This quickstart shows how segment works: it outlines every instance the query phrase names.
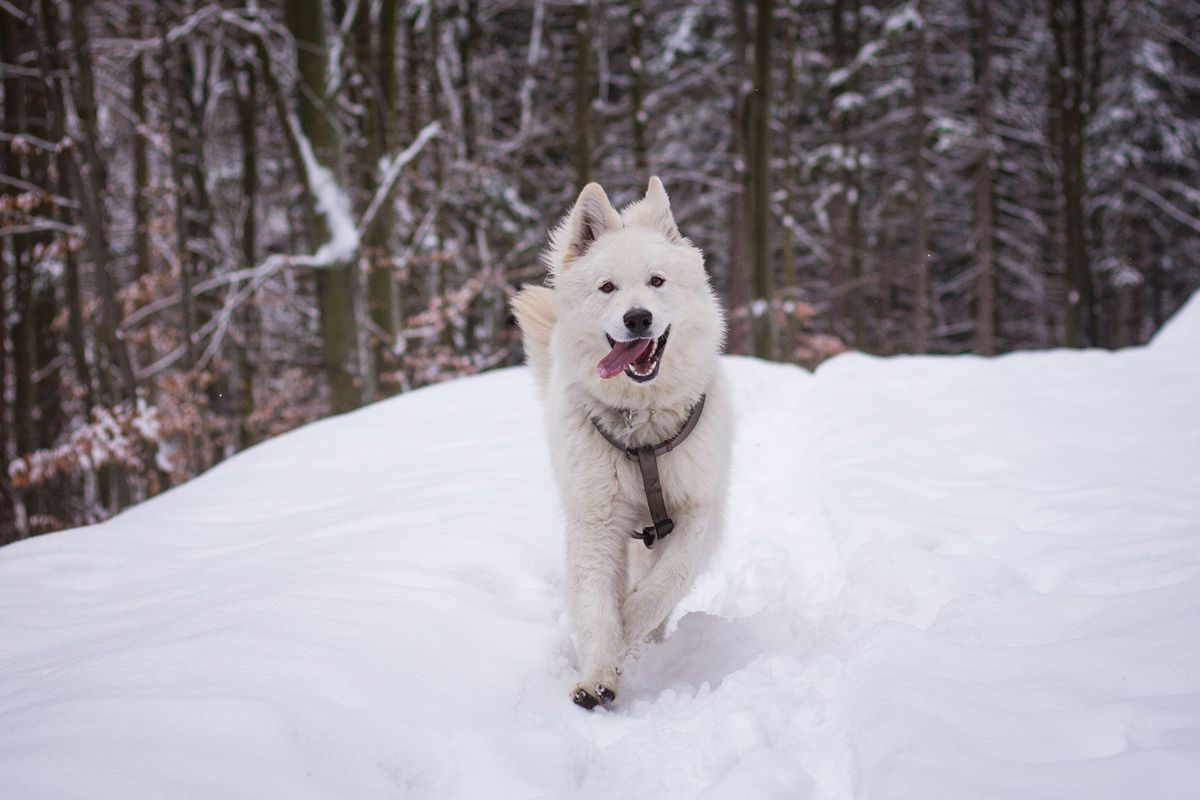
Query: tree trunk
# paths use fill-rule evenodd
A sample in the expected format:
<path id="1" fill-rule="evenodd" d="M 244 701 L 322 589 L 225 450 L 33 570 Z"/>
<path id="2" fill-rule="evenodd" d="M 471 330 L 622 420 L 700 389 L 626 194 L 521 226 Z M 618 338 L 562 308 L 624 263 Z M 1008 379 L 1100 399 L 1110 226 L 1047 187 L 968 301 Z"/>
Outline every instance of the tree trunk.
<path id="1" fill-rule="evenodd" d="M 782 143 L 783 157 L 783 238 L 781 248 L 782 267 L 781 288 L 786 292 L 792 292 L 797 288 L 796 261 L 796 243 L 792 226 L 795 216 L 795 197 L 798 181 L 795 145 L 798 100 L 795 64 L 799 39 L 797 12 L 796 8 L 788 8 L 786 51 L 784 55 L 784 85 L 783 89 L 784 107 L 781 112 L 783 119 L 783 139 Z"/>
<path id="2" fill-rule="evenodd" d="M 913 351 L 917 353 L 929 352 L 931 330 L 930 307 L 931 278 L 929 258 L 928 197 L 925 150 L 926 117 L 925 104 L 927 61 L 927 11 L 926 0 L 918 0 L 917 7 L 922 23 L 917 32 L 917 50 L 915 58 L 913 128 L 915 167 L 914 241 L 913 250 L 914 300 L 912 310 Z"/>
<path id="3" fill-rule="evenodd" d="M 593 100 L 593 83 L 591 73 L 592 48 L 591 43 L 590 0 L 577 0 L 574 8 L 575 32 L 574 93 L 577 185 L 577 191 L 593 180 L 591 127 L 592 123 L 591 109 Z"/>
<path id="4" fill-rule="evenodd" d="M 480 169 L 483 165 L 479 158 L 476 123 L 473 64 L 481 37 L 478 0 L 462 0 L 463 22 L 458 27 L 461 33 L 459 40 L 459 64 L 457 92 L 462 113 L 462 133 L 463 151 L 466 161 L 476 168 L 469 171 L 467 178 L 467 191 L 474 196 L 479 196 L 481 188 Z M 497 307 L 503 308 L 503 302 L 497 303 L 497 294 L 503 294 L 498 281 L 487 281 L 466 309 L 462 335 L 466 351 L 475 353 L 481 348 L 477 333 L 495 328 Z M 474 265 L 484 274 L 494 268 L 484 256 L 488 209 L 487 203 L 476 203 L 472 209 L 469 240 L 460 242 L 459 281 L 464 284 L 471 279 Z"/>
<path id="5" fill-rule="evenodd" d="M 417 23 L 414 15 L 406 15 L 403 23 L 405 73 L 403 106 L 405 111 L 403 117 L 405 126 L 403 131 L 406 139 L 410 141 L 417 135 L 423 121 L 421 89 L 422 59 L 419 45 L 420 35 L 416 28 Z"/>
<path id="6" fill-rule="evenodd" d="M 121 317 L 110 256 L 107 218 L 102 198 L 106 195 L 106 171 L 97 147 L 99 137 L 90 46 L 85 17 L 91 4 L 90 0 L 80 0 L 72 4 L 70 30 L 76 70 L 75 101 L 83 130 L 78 149 L 82 156 L 82 164 L 73 154 L 67 161 L 75 198 L 79 201 L 83 216 L 89 255 L 92 261 L 100 302 L 99 337 L 117 370 L 121 388 L 119 393 L 113 388 L 107 375 L 101 369 L 101 379 L 107 400 L 111 402 L 119 398 L 132 401 L 135 395 L 136 382 L 129 350 L 116 331 Z M 50 4 L 52 0 L 44 0 L 43 6 Z"/>
<path id="7" fill-rule="evenodd" d="M 987 0 L 979 0 L 977 25 L 976 74 L 977 111 L 981 142 L 977 179 L 977 200 L 978 276 L 976 286 L 976 312 L 975 351 L 982 355 L 993 355 L 995 351 L 995 331 L 996 309 L 994 258 L 994 230 L 992 150 L 994 131 L 991 107 L 992 82 L 990 9 Z"/>
<path id="8" fill-rule="evenodd" d="M 58 28 L 56 6 L 50 2 L 43 2 L 40 7 L 41 28 L 38 32 L 39 66 L 50 106 L 47 121 L 50 141 L 62 141 L 66 121 L 65 94 L 61 87 L 60 79 L 53 77 L 65 73 L 65 66 L 58 45 Z M 68 248 L 64 258 L 64 284 L 68 314 L 67 335 L 75 369 L 76 380 L 82 391 L 86 411 L 90 412 L 96 401 L 91 373 L 86 354 L 87 348 L 79 265 L 79 261 L 72 249 Z M 72 194 L 70 154 L 63 148 L 56 155 L 56 176 L 54 182 L 60 194 L 65 197 Z M 69 223 L 74 220 L 74 214 L 70 209 L 60 208 L 62 222 Z"/>
<path id="9" fill-rule="evenodd" d="M 893 226 L 888 225 L 885 213 L 882 217 L 879 252 L 877 256 L 880 265 L 879 280 L 878 351 L 882 355 L 889 355 L 893 352 L 894 344 L 890 332 L 894 306 L 893 296 L 895 284 L 894 267 L 894 235 Z"/>
<path id="10" fill-rule="evenodd" d="M 406 141 L 413 141 L 423 123 L 422 80 L 421 36 L 417 30 L 415 15 L 405 14 L 402 22 L 404 74 L 402 83 L 403 95 L 399 105 L 402 128 L 401 133 Z M 411 255 L 408 263 L 402 265 L 408 274 L 405 290 L 397 299 L 398 316 L 401 324 L 413 313 L 422 308 L 427 297 L 429 280 L 418 280 Z M 409 198 L 416 207 L 420 207 L 422 199 L 420 188 L 414 186 Z M 397 349 L 403 349 L 406 343 L 400 340 L 402 328 L 398 327 L 396 345 Z"/>
<path id="11" fill-rule="evenodd" d="M 85 21 L 92 0 L 79 0 L 71 6 L 70 31 L 76 69 L 73 87 L 76 107 L 83 130 L 83 137 L 77 142 L 82 161 L 71 151 L 67 163 L 74 196 L 79 202 L 86 231 L 86 241 L 100 300 L 100 310 L 96 350 L 103 346 L 108 359 L 116 369 L 119 385 L 114 385 L 110 371 L 105 369 L 100 358 L 96 359 L 101 395 L 110 405 L 122 401 L 132 403 L 136 396 L 136 379 L 129 347 L 117 332 L 121 316 L 117 293 L 117 280 L 110 257 L 109 223 L 103 198 L 107 196 L 107 170 L 98 149 L 100 138 L 89 37 Z M 105 491 L 105 504 L 114 510 L 127 506 L 132 499 L 125 471 L 113 463 L 101 471 L 101 484 Z M 43 13 L 49 18 L 52 0 L 43 0 Z"/>
<path id="12" fill-rule="evenodd" d="M 15 273 L 13 300 L 17 314 L 13 331 L 13 375 L 14 379 L 13 410 L 16 453 L 24 457 L 38 448 L 34 414 L 35 402 L 35 383 L 34 378 L 35 362 L 34 279 L 30 253 L 25 245 L 27 235 L 12 236 Z"/>
<path id="13" fill-rule="evenodd" d="M 830 200 L 828 218 L 830 242 L 829 275 L 828 281 L 830 298 L 829 325 L 834 335 L 844 335 L 845 261 L 844 257 L 846 234 L 842 219 L 846 204 L 845 190 L 836 193 Z M 844 68 L 849 60 L 847 36 L 844 23 L 845 0 L 835 0 L 830 7 L 831 43 L 831 65 L 833 70 Z M 836 123 L 838 143 L 842 147 L 843 156 L 850 146 L 847 120 L 844 116 Z M 832 124 L 836 113 L 837 100 L 844 90 L 840 84 L 830 88 L 828 113 Z M 845 173 L 840 164 L 831 168 L 845 181 Z"/>
<path id="14" fill-rule="evenodd" d="M 238 68 L 235 79 L 242 156 L 241 173 L 241 257 L 244 268 L 253 268 L 258 261 L 257 226 L 259 180 L 258 175 L 258 117 L 257 76 L 253 61 L 249 59 Z M 259 433 L 249 422 L 254 408 L 261 344 L 261 316 L 256 302 L 244 303 L 241 313 L 243 340 L 238 352 L 238 444 L 241 449 L 256 442 Z"/>
<path id="15" fill-rule="evenodd" d="M 186 174 L 184 162 L 185 137 L 179 129 L 185 118 L 180 95 L 189 91 L 185 74 L 178 64 L 178 48 L 168 43 L 167 34 L 171 23 L 165 5 L 159 7 L 159 23 L 161 39 L 160 50 L 162 77 L 166 90 L 168 140 L 170 153 L 169 157 L 172 180 L 174 184 L 174 219 L 181 299 L 181 327 L 185 352 L 184 369 L 189 372 L 196 366 L 196 319 L 192 294 L 193 258 L 192 249 L 189 245 L 189 204 L 186 189 Z M 189 447 L 194 465 L 195 448 Z"/>
<path id="16" fill-rule="evenodd" d="M 630 17 L 629 39 L 630 55 L 630 81 L 631 115 L 635 169 L 639 180 L 644 181 L 650 172 L 647 139 L 647 114 L 644 107 L 645 91 L 645 69 L 643 48 L 645 24 L 645 16 L 642 0 L 632 0 L 629 13 Z"/>
<path id="17" fill-rule="evenodd" d="M 378 54 L 379 110 L 376 117 L 382 120 L 379 127 L 384 150 L 394 148 L 401 137 L 393 125 L 394 116 L 396 112 L 399 92 L 398 74 L 396 68 L 398 35 L 400 31 L 400 0 L 379 0 L 378 29 L 379 44 Z"/>
<path id="18" fill-rule="evenodd" d="M 378 187 L 378 164 L 397 137 L 390 136 L 389 123 L 395 116 L 397 0 L 382 0 L 377 25 L 379 44 L 377 57 L 373 59 L 370 34 L 372 26 L 371 14 L 361 12 L 355 25 L 357 56 L 360 67 L 364 71 L 371 69 L 375 74 L 376 95 L 364 115 L 364 195 L 369 201 Z M 392 203 L 387 201 L 379 209 L 376 220 L 362 241 L 363 255 L 367 265 L 367 309 L 375 334 L 370 337 L 371 369 L 374 379 L 371 383 L 378 389 L 379 378 L 391 361 L 391 351 L 395 347 L 398 328 L 398 305 L 392 262 L 388 248 L 388 235 L 391 229 Z"/>
<path id="19" fill-rule="evenodd" d="M 149 166 L 147 142 L 145 132 L 149 125 L 146 113 L 145 96 L 146 83 L 145 68 L 145 58 L 140 50 L 135 53 L 132 64 L 131 89 L 131 110 L 134 128 L 132 139 L 133 153 L 133 201 L 136 272 L 139 277 L 148 275 L 151 268 L 151 245 L 149 231 Z M 130 35 L 138 39 L 143 35 L 141 15 L 141 8 L 136 2 L 129 5 L 129 19 Z"/>
<path id="20" fill-rule="evenodd" d="M 8 290 L 10 274 L 17 271 L 10 268 L 9 242 L 0 237 L 0 463 L 8 464 L 15 446 L 10 412 L 8 379 L 9 371 L 9 342 L 10 296 Z M 7 469 L 0 470 L 0 546 L 17 539 L 18 501 L 9 482 Z M 16 46 L 15 17 L 0 11 L 0 63 L 14 63 L 16 59 Z M 17 78 L 13 73 L 6 73 L 2 78 L 4 119 L 0 123 L 0 128 L 8 132 L 9 126 L 16 126 Z M 2 146 L 0 150 L 0 173 L 14 175 L 16 158 L 9 146 Z"/>
<path id="21" fill-rule="evenodd" d="M 295 55 L 300 84 L 298 100 L 300 129 L 311 144 L 316 159 L 330 174 L 337 186 L 344 186 L 341 162 L 341 142 L 337 129 L 330 119 L 333 109 L 327 105 L 326 93 L 329 59 L 326 43 L 325 4 L 320 0 L 288 0 L 285 4 L 285 22 L 296 42 Z M 331 406 L 335 414 L 351 410 L 361 404 L 359 382 L 356 374 L 358 341 L 355 302 L 355 279 L 354 260 L 328 264 L 316 270 L 320 334 L 322 342 L 322 354 L 330 395 Z M 310 245 L 315 250 L 327 242 L 331 233 L 310 192 L 308 200 Z"/>
<path id="22" fill-rule="evenodd" d="M 754 79 L 750 113 L 753 165 L 750 171 L 753 185 L 752 214 L 754 294 L 758 312 L 752 314 L 754 353 L 761 358 L 773 358 L 774 347 L 771 305 L 774 293 L 774 275 L 773 244 L 771 238 L 771 173 L 770 169 L 771 73 L 771 47 L 773 15 L 773 0 L 758 0 L 755 33 L 754 58 Z"/>
<path id="23" fill-rule="evenodd" d="M 784 296 L 796 300 L 799 296 L 799 287 L 794 226 L 796 222 L 796 195 L 800 181 L 799 160 L 796 153 L 797 117 L 799 109 L 795 63 L 800 39 L 799 19 L 800 9 L 794 0 L 788 4 L 786 25 L 787 39 L 784 60 L 783 157 L 783 237 L 781 250 L 782 266 L 781 286 Z M 776 355 L 791 361 L 796 341 L 797 328 L 795 314 L 783 313 L 783 329 L 776 332 Z"/>
<path id="24" fill-rule="evenodd" d="M 1059 137 L 1064 246 L 1067 284 L 1065 319 L 1065 344 L 1070 347 L 1080 347 L 1096 339 L 1096 316 L 1094 312 L 1094 293 L 1087 250 L 1084 202 L 1086 190 L 1083 172 L 1086 118 L 1084 95 L 1086 28 L 1082 0 L 1072 0 L 1068 11 L 1066 0 L 1050 0 L 1049 19 L 1058 69 L 1055 74 L 1059 112 Z"/>
<path id="25" fill-rule="evenodd" d="M 852 343 L 857 347 L 864 348 L 866 344 L 865 317 L 865 298 L 867 286 L 864 262 L 865 244 L 862 230 L 863 186 L 862 156 L 864 148 L 861 114 L 856 110 L 845 112 L 844 120 L 848 130 L 846 138 L 852 163 L 845 180 L 848 186 L 848 250 L 850 262 L 850 278 L 846 288 L 846 296 Z M 852 51 L 856 54 L 862 49 L 862 10 L 860 0 L 854 0 L 853 7 L 854 25 L 851 42 Z M 862 90 L 857 72 L 850 82 L 850 91 L 857 94 Z"/>
<path id="26" fill-rule="evenodd" d="M 6 470 L 0 470 L 0 546 L 17 539 L 17 501 Z M 7 291 L 0 291 L 0 398 L 8 398 L 8 339 L 9 297 Z M 13 452 L 8 403 L 0 403 L 0 463 L 8 464 Z M 9 262 L 5 243 L 0 239 L 0 287 L 8 286 Z M 8 21 L 0 18 L 0 61 L 10 63 L 3 42 Z M 8 172 L 7 160 L 0 160 L 0 167 Z"/>
<path id="27" fill-rule="evenodd" d="M 894 227 L 890 222 L 892 210 L 893 194 L 885 181 L 878 214 L 879 224 L 878 244 L 874 251 L 874 258 L 878 266 L 878 275 L 874 282 L 876 295 L 876 306 L 874 318 L 875 335 L 872 344 L 879 355 L 891 355 L 895 346 L 891 334 L 891 326 L 893 310 L 893 295 L 895 284 L 894 243 L 895 234 Z M 877 148 L 876 155 L 879 165 L 892 163 L 888 145 L 894 141 L 885 136 Z"/>
<path id="28" fill-rule="evenodd" d="M 748 95 L 745 88 L 750 79 L 746 55 L 750 36 L 745 3 L 740 0 L 730 0 L 735 32 L 734 45 L 734 64 L 732 134 L 730 140 L 730 161 L 732 165 L 732 182 L 737 188 L 730 201 L 730 243 L 729 262 L 726 277 L 726 299 L 732 313 L 729 325 L 729 353 L 750 353 L 749 334 L 750 326 L 747 293 L 749 288 L 746 271 L 751 262 L 750 253 L 751 241 L 748 234 L 750 215 L 749 206 L 751 199 L 748 190 L 748 166 L 749 134 Z"/>
<path id="29" fill-rule="evenodd" d="M 13 392 L 12 401 L 13 435 L 16 455 L 27 456 L 37 448 L 37 437 L 35 412 L 36 398 L 35 306 L 33 253 L 34 237 L 29 232 L 10 235 L 14 276 L 12 297 L 15 315 L 12 331 Z M 8 133 L 29 132 L 30 118 L 28 80 L 6 72 L 4 79 L 4 127 Z M 0 49 L 5 63 L 20 64 L 21 52 L 28 43 L 21 40 L 17 24 L 7 12 L 0 11 L 4 19 L 0 24 Z M 3 149 L 12 156 L 5 165 L 7 174 L 30 178 L 30 153 L 20 157 L 6 144 Z M 36 493 L 26 493 L 26 517 L 38 513 Z M 17 535 L 28 535 L 27 522 Z M 8 399 L 0 396 L 0 406 Z"/>
<path id="30" fill-rule="evenodd" d="M 471 94 L 471 77 L 472 63 L 481 37 L 478 19 L 478 0 L 463 0 L 463 33 L 459 41 L 459 56 L 458 91 L 462 112 L 462 136 L 466 160 L 471 163 L 475 160 L 477 149 L 477 138 L 474 103 Z"/>

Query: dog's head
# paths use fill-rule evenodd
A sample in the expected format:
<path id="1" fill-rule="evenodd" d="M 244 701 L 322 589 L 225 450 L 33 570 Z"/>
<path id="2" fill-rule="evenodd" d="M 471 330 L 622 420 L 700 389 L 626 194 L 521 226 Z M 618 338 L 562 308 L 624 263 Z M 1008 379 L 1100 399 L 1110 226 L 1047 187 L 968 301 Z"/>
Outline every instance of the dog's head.
<path id="1" fill-rule="evenodd" d="M 598 183 L 588 184 L 563 222 L 553 231 L 546 257 L 555 288 L 557 360 L 597 399 L 612 407 L 637 408 L 667 404 L 698 395 L 710 378 L 724 338 L 724 319 L 708 280 L 701 251 L 679 233 L 671 212 L 668 198 L 660 179 L 653 177 L 644 198 L 617 212 Z"/>

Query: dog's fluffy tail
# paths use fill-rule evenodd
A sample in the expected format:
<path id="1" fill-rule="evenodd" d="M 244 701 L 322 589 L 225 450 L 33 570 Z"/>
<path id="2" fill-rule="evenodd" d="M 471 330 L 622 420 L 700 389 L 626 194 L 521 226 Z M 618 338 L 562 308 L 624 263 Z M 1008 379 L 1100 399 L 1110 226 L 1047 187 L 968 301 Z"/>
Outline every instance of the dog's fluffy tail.
<path id="1" fill-rule="evenodd" d="M 550 370 L 550 338 L 555 319 L 553 300 L 553 289 L 541 286 L 526 286 L 512 299 L 512 308 L 523 336 L 523 342 L 527 364 L 531 367 L 540 390 L 544 392 L 549 382 Z"/>

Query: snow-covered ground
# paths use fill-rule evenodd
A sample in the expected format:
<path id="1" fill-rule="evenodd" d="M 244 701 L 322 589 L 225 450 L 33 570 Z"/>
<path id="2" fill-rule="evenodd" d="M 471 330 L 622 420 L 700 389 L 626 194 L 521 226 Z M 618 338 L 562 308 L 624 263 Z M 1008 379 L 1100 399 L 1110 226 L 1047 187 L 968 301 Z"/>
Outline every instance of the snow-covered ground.
<path id="1" fill-rule="evenodd" d="M 46 536 L 0 550 L 0 798 L 444 797 L 1193 798 L 1200 796 L 1200 297 L 1148 347 L 1121 352 L 1040 352 L 993 359 L 838 357 L 812 375 L 795 368 L 730 358 L 740 416 L 725 547 L 682 605 L 673 634 L 630 667 L 616 708 L 587 713 L 568 702 L 574 656 L 561 600 L 562 532 L 533 386 L 522 368 L 425 389 L 273 440 L 101 526 Z"/>

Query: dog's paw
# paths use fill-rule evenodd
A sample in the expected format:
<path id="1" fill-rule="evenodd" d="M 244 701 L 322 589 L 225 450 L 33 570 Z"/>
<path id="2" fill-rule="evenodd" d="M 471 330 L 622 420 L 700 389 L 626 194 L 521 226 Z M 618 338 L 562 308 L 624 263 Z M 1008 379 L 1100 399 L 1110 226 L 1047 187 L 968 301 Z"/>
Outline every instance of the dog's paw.
<path id="1" fill-rule="evenodd" d="M 581 687 L 574 690 L 572 694 L 572 701 L 577 705 L 589 711 L 593 709 L 598 703 L 598 698 L 586 689 Z"/>
<path id="2" fill-rule="evenodd" d="M 598 705 L 607 706 L 613 703 L 616 698 L 616 691 L 601 683 L 580 683 L 574 689 L 571 696 L 574 703 L 587 710 L 591 710 Z"/>

